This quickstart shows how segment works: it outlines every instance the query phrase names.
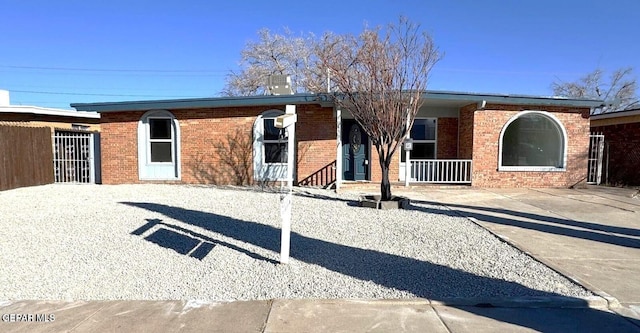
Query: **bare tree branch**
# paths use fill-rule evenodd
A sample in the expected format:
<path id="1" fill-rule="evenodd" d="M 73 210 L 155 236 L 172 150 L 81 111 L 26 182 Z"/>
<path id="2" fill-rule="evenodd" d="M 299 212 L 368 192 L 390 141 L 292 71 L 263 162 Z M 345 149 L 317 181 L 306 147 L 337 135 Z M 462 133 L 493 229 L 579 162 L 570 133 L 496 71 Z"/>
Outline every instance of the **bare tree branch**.
<path id="1" fill-rule="evenodd" d="M 239 63 L 240 71 L 230 73 L 227 77 L 227 82 L 222 92 L 223 95 L 233 96 L 242 95 L 257 95 L 264 94 L 268 76 L 274 74 L 286 74 L 291 75 L 294 92 L 320 92 L 321 83 L 314 80 L 323 80 L 313 71 L 316 67 L 313 52 L 313 47 L 316 37 L 312 34 L 296 36 L 289 30 L 285 29 L 283 34 L 272 34 L 269 29 L 258 30 L 259 42 L 250 41 L 241 52 L 241 59 Z"/>
<path id="2" fill-rule="evenodd" d="M 604 70 L 597 69 L 580 78 L 574 82 L 567 82 L 557 81 L 552 83 L 552 88 L 555 95 L 563 96 L 573 98 L 588 98 L 601 99 L 605 101 L 606 106 L 596 112 L 601 113 L 606 113 L 629 109 L 639 106 L 639 99 L 636 93 L 638 87 L 636 78 L 633 75 L 633 70 L 631 67 L 616 69 L 610 76 L 607 82 L 604 78 Z"/>
<path id="3" fill-rule="evenodd" d="M 338 105 L 351 113 L 367 134 L 378 152 L 382 175 L 381 194 L 383 200 L 391 200 L 391 195 L 388 171 L 391 160 L 400 143 L 405 139 L 422 102 L 421 95 L 426 90 L 429 71 L 441 57 L 430 35 L 421 31 L 419 26 L 402 17 L 398 24 L 388 26 L 384 33 L 380 27 L 365 30 L 358 36 L 325 34 L 315 48 L 322 67 L 328 68 L 331 74 L 331 79 L 337 90 L 332 96 Z"/>

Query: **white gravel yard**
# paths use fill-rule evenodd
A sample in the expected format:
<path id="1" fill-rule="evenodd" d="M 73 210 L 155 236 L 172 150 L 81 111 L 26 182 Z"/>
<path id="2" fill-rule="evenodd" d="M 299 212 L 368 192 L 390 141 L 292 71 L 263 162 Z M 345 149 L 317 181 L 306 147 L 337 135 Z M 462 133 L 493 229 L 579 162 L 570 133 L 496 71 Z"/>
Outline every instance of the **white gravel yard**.
<path id="1" fill-rule="evenodd" d="M 287 265 L 278 264 L 280 244 L 279 194 L 254 190 L 175 185 L 47 185 L 0 192 L 0 299 L 12 300 L 27 299 L 80 300 L 131 299 L 152 300 L 165 299 L 234 300 L 282 298 L 396 298 L 423 297 L 437 300 L 452 297 L 544 296 L 548 295 L 587 296 L 591 294 L 518 250 L 502 242 L 480 227 L 440 206 L 416 205 L 413 210 L 381 211 L 353 206 L 354 195 L 337 195 L 331 191 L 300 189 L 294 199 L 291 252 L 291 262 Z"/>

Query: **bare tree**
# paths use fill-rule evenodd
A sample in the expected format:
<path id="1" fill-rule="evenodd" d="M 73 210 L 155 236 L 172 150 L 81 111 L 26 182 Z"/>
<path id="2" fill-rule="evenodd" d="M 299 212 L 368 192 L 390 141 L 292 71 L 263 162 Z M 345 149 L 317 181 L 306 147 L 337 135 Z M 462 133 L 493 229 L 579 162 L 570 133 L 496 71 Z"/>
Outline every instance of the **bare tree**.
<path id="1" fill-rule="evenodd" d="M 315 38 L 313 34 L 297 36 L 287 29 L 281 34 L 274 34 L 268 29 L 258 30 L 259 42 L 249 42 L 241 52 L 240 70 L 227 75 L 227 82 L 222 92 L 223 95 L 232 96 L 261 95 L 265 93 L 266 82 L 269 75 L 276 74 L 286 74 L 291 75 L 294 92 L 319 92 L 322 84 L 317 81 L 319 75 L 312 72 L 318 66 L 314 65 L 315 59 L 312 51 Z"/>
<path id="2" fill-rule="evenodd" d="M 604 113 L 618 111 L 640 106 L 638 97 L 636 93 L 638 87 L 636 79 L 633 75 L 633 69 L 629 67 L 615 70 L 610 76 L 607 83 L 602 69 L 597 69 L 589 73 L 573 82 L 569 82 L 557 81 L 552 83 L 552 88 L 555 95 L 576 98 L 591 98 L 604 100 L 606 105 L 596 113 Z"/>
<path id="3" fill-rule="evenodd" d="M 382 200 L 392 200 L 389 173 L 391 160 L 399 145 L 406 137 L 422 102 L 421 96 L 426 88 L 430 70 L 441 57 L 430 35 L 421 31 L 419 25 L 415 25 L 404 18 L 400 18 L 399 23 L 390 25 L 384 32 L 380 27 L 373 29 L 366 29 L 358 36 L 325 34 L 316 47 L 320 66 L 329 69 L 332 82 L 338 90 L 331 94 L 338 106 L 351 112 L 355 119 L 362 127 L 377 150 L 382 173 L 381 192 Z"/>

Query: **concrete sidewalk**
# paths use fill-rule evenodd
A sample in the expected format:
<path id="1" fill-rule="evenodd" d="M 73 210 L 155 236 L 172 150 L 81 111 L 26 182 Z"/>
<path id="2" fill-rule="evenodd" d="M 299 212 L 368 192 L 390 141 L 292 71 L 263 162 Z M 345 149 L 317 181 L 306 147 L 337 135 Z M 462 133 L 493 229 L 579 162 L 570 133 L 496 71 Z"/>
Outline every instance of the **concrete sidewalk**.
<path id="1" fill-rule="evenodd" d="M 95 301 L 56 302 L 36 301 L 7 302 L 0 306 L 1 317 L 0 332 L 265 332 L 484 332 L 640 332 L 640 328 L 629 321 L 609 311 L 590 308 L 564 308 L 560 307 L 544 308 L 449 306 L 422 300 L 391 300 L 369 301 L 341 300 L 276 300 L 221 303 L 210 303 L 190 301 Z M 28 322 L 21 321 L 26 314 Z"/>

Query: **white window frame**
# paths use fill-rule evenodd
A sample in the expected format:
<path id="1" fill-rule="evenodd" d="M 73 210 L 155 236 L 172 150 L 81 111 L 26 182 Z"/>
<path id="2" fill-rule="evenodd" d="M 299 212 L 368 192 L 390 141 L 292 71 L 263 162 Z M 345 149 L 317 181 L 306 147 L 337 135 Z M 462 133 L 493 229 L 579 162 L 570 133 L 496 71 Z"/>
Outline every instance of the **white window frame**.
<path id="1" fill-rule="evenodd" d="M 498 164 L 498 171 L 519 171 L 542 172 L 565 172 L 567 168 L 568 140 L 566 129 L 560 120 L 550 112 L 538 110 L 525 110 L 511 117 L 507 123 L 502 128 L 499 139 Z M 550 166 L 502 166 L 503 146 L 503 141 L 504 135 L 507 129 L 514 121 L 527 114 L 537 114 L 545 117 L 549 120 L 555 123 L 555 124 L 560 131 L 562 142 L 562 167 Z"/>
<path id="2" fill-rule="evenodd" d="M 151 110 L 144 113 L 140 118 L 138 122 L 138 128 L 137 133 L 138 139 L 137 143 L 138 149 L 138 179 L 143 181 L 150 180 L 181 180 L 181 156 L 180 152 L 181 138 L 180 127 L 177 119 L 174 114 L 167 110 Z M 172 140 L 172 162 L 151 162 L 151 152 L 149 119 L 170 119 Z M 172 176 L 168 176 L 158 175 L 158 170 L 153 167 L 165 168 L 172 167 Z"/>
<path id="3" fill-rule="evenodd" d="M 286 181 L 288 172 L 288 163 L 266 163 L 265 158 L 264 121 L 266 119 L 274 119 L 279 116 L 284 115 L 284 111 L 276 109 L 271 109 L 265 111 L 256 118 L 253 127 L 253 176 L 255 181 Z M 287 131 L 295 132 L 295 123 L 287 128 Z M 287 154 L 295 154 L 295 147 L 292 149 L 287 149 Z M 290 148 L 289 135 L 287 135 L 287 140 L 282 140 L 282 143 L 288 142 L 288 148 Z M 266 140 L 266 143 L 276 143 L 280 140 Z"/>
<path id="4" fill-rule="evenodd" d="M 175 164 L 175 147 L 176 145 L 174 141 L 175 137 L 175 133 L 173 123 L 173 118 L 166 116 L 150 116 L 146 118 L 146 126 L 147 164 Z M 151 158 L 151 143 L 171 143 L 171 162 L 153 162 Z M 152 139 L 150 131 L 150 124 L 151 120 L 168 120 L 170 129 L 171 138 L 167 139 Z"/>
<path id="5" fill-rule="evenodd" d="M 261 122 L 262 120 L 262 133 L 263 137 L 262 144 L 262 163 L 265 165 L 287 165 L 287 162 L 266 162 L 266 144 L 286 144 L 288 148 L 288 142 L 289 138 L 288 129 L 283 129 L 284 133 L 284 139 L 280 140 L 268 140 L 264 139 L 265 127 L 265 121 L 270 119 L 275 121 L 276 116 L 263 116 Z M 287 148 L 285 161 L 287 160 L 289 152 Z"/>
<path id="6" fill-rule="evenodd" d="M 412 138 L 413 140 L 414 145 L 417 143 L 433 143 L 434 145 L 434 155 L 433 159 L 437 159 L 437 155 L 438 127 L 438 118 L 436 117 L 417 117 L 413 120 L 415 124 L 415 120 L 435 120 L 434 139 L 432 140 L 417 140 Z M 403 151 L 402 146 L 399 153 L 401 154 L 400 159 L 400 163 L 403 164 L 406 162 L 401 161 L 405 154 L 404 149 Z"/>

